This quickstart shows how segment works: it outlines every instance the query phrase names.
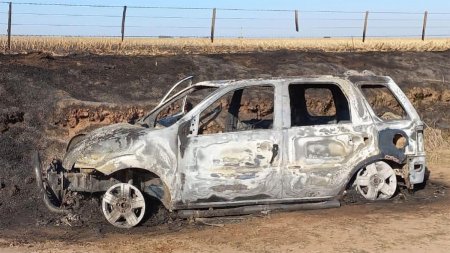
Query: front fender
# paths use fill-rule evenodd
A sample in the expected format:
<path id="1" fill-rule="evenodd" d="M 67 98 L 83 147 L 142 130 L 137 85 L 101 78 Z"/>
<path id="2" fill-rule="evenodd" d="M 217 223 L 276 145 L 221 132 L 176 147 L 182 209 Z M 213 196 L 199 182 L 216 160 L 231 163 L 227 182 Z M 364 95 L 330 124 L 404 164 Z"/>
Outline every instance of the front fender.
<path id="1" fill-rule="evenodd" d="M 159 176 L 164 180 L 168 179 L 167 171 L 171 169 L 162 164 L 157 161 L 148 161 L 147 159 L 143 159 L 134 155 L 125 155 L 113 158 L 102 165 L 96 168 L 95 170 L 107 176 L 124 169 L 137 168 L 143 169 L 153 173 Z"/>
<path id="2" fill-rule="evenodd" d="M 172 194 L 174 189 L 170 183 L 174 181 L 174 169 L 176 164 L 173 165 L 163 162 L 159 159 L 147 159 L 139 157 L 135 155 L 124 155 L 110 160 L 104 164 L 96 168 L 97 171 L 105 175 L 109 175 L 122 170 L 133 168 L 143 169 L 154 174 L 160 178 L 145 186 L 143 190 L 152 196 L 159 199 L 167 209 L 172 210 Z"/>

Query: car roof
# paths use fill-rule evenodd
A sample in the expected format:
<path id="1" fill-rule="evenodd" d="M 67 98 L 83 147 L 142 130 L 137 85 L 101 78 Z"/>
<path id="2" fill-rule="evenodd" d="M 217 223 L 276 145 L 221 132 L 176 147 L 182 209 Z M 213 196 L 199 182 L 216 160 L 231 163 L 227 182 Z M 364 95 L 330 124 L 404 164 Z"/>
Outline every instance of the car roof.
<path id="1" fill-rule="evenodd" d="M 220 80 L 204 81 L 193 84 L 193 86 L 200 86 L 217 87 L 217 88 L 226 86 L 235 85 L 251 84 L 265 82 L 281 82 L 279 81 L 286 82 L 319 82 L 317 83 L 331 81 L 347 80 L 354 84 L 363 83 L 374 83 L 372 84 L 388 83 L 391 79 L 387 76 L 378 76 L 373 74 L 359 73 L 351 72 L 351 74 L 345 74 L 340 76 L 326 75 L 295 76 L 287 77 L 256 78 L 252 79 L 230 80 Z"/>

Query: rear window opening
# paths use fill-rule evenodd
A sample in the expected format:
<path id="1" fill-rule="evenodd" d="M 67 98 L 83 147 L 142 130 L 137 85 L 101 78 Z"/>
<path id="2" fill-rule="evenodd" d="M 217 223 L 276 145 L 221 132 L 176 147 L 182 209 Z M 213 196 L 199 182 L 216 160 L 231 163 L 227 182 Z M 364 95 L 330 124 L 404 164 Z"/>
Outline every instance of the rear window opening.
<path id="1" fill-rule="evenodd" d="M 334 124 L 350 122 L 350 114 L 349 105 L 347 99 L 339 87 L 334 84 L 290 84 L 289 87 L 290 105 L 291 111 L 291 126 L 302 126 L 319 125 Z"/>
<path id="2" fill-rule="evenodd" d="M 394 95 L 389 88 L 383 85 L 362 85 L 360 87 L 366 99 L 373 110 L 376 116 L 384 121 L 400 120 L 404 119 L 408 119 L 408 115 L 402 106 Z"/>

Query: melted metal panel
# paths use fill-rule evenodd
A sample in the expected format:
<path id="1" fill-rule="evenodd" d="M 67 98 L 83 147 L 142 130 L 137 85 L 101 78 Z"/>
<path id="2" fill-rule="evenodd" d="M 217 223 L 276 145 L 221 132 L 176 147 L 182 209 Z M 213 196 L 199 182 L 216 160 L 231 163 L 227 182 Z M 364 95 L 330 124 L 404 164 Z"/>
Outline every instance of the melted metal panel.
<path id="1" fill-rule="evenodd" d="M 170 193 L 177 189 L 175 177 L 177 166 L 177 128 L 168 128 L 157 130 L 126 124 L 116 124 L 106 127 L 100 128 L 92 132 L 82 141 L 76 144 L 65 156 L 63 166 L 70 170 L 74 166 L 78 168 L 95 168 L 95 170 L 105 175 L 110 175 L 119 170 L 133 168 L 138 168 L 147 170 L 159 176 L 165 184 L 164 187 L 169 189 L 162 200 L 166 207 L 171 208 L 171 200 Z"/>
<path id="2" fill-rule="evenodd" d="M 190 137 L 189 143 L 186 152 L 186 157 L 183 161 L 185 179 L 183 187 L 182 200 L 187 204 L 202 201 L 207 201 L 216 202 L 217 198 L 223 201 L 232 201 L 255 196 L 262 198 L 274 199 L 279 197 L 281 193 L 279 169 L 278 167 L 280 154 L 275 158 L 271 165 L 273 145 L 280 143 L 281 137 L 278 131 L 274 130 L 264 130 L 262 131 L 249 131 Z"/>
<path id="3" fill-rule="evenodd" d="M 344 124 L 340 125 L 330 125 L 316 126 L 296 127 L 286 130 L 288 157 L 287 167 L 283 171 L 283 198 L 303 198 L 336 196 L 345 185 L 354 168 L 358 162 L 378 152 L 374 147 L 374 138 L 369 138 L 375 129 L 372 127 L 364 127 L 363 131 L 356 131 L 351 124 Z"/>

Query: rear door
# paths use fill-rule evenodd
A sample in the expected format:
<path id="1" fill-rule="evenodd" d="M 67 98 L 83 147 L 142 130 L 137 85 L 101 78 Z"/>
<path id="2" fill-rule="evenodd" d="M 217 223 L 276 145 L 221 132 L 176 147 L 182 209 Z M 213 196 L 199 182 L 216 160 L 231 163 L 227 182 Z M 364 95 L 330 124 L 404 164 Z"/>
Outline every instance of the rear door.
<path id="1" fill-rule="evenodd" d="M 357 120 L 352 121 L 356 114 L 351 114 L 351 103 L 338 84 L 334 83 L 291 83 L 287 88 L 289 99 L 289 107 L 291 123 L 285 131 L 285 148 L 287 152 L 285 165 L 283 169 L 283 198 L 322 198 L 336 196 L 341 189 L 354 165 L 365 153 L 369 153 L 365 146 L 372 141 L 366 131 L 374 131 L 367 125 L 359 124 Z"/>

